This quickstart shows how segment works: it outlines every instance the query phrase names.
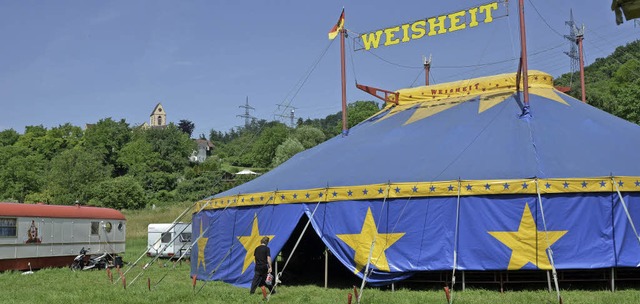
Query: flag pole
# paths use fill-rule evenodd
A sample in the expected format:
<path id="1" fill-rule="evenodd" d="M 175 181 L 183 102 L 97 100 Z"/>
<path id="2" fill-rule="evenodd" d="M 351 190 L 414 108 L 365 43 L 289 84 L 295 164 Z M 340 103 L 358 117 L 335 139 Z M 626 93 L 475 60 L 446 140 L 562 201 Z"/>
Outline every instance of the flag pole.
<path id="1" fill-rule="evenodd" d="M 345 55 L 345 42 L 346 30 L 344 26 L 340 30 L 340 47 L 341 69 L 341 78 L 342 100 L 342 136 L 348 136 L 347 119 L 346 93 L 346 78 Z"/>

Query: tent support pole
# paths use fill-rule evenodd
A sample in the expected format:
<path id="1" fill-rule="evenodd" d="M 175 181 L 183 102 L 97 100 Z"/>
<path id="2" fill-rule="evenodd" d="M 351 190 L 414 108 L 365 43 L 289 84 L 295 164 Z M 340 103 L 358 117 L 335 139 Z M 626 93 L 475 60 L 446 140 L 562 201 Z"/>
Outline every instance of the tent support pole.
<path id="1" fill-rule="evenodd" d="M 267 302 L 269 302 L 271 294 L 277 285 L 278 285 L 279 279 L 286 268 L 290 260 L 297 248 L 302 238 L 309 226 L 313 217 L 314 217 L 316 211 L 322 201 L 321 199 L 316 205 L 312 213 L 309 217 L 307 222 L 293 248 L 283 267 L 281 272 L 276 272 L 275 279 L 275 283 L 271 286 L 273 286 L 267 297 Z M 321 197 L 327 197 L 328 188 L 325 188 L 325 194 Z"/>
<path id="2" fill-rule="evenodd" d="M 558 281 L 557 277 L 557 273 L 553 257 L 553 253 L 548 239 L 548 235 L 546 221 L 544 214 L 544 211 L 540 191 L 538 179 L 536 178 L 535 180 L 539 206 L 543 223 L 544 230 L 546 243 L 546 250 L 551 266 L 552 273 L 554 280 L 555 287 L 557 295 L 557 299 L 560 304 L 562 304 L 562 299 L 560 294 Z"/>
<path id="3" fill-rule="evenodd" d="M 363 273 L 363 278 L 361 284 L 360 291 L 356 299 L 356 303 L 359 304 L 362 297 L 363 290 L 366 283 L 366 279 L 369 273 L 369 267 L 371 262 L 371 258 L 374 246 L 375 246 L 376 238 L 374 235 L 374 238 L 371 244 L 370 249 L 368 256 L 367 263 L 365 269 Z"/>
<path id="4" fill-rule="evenodd" d="M 457 268 L 457 245 L 458 235 L 460 206 L 461 186 L 461 181 L 462 180 L 458 179 L 458 190 L 456 210 L 456 218 L 454 238 L 453 243 L 454 241 L 453 259 L 452 282 L 450 292 L 449 304 L 453 303 L 453 291 L 456 281 L 455 272 Z"/>
<path id="5" fill-rule="evenodd" d="M 613 176 L 611 178 L 612 182 L 615 187 L 620 200 L 630 225 L 635 235 L 639 242 L 640 242 L 640 236 L 639 236 L 636 228 L 631 217 L 631 215 L 620 191 L 618 185 L 615 180 Z"/>
<path id="6" fill-rule="evenodd" d="M 154 246 L 159 242 L 161 242 L 159 238 L 153 245 L 147 246 L 146 250 L 138 257 L 134 263 L 130 264 L 128 268 L 124 272 L 122 276 L 124 276 L 145 256 L 149 249 L 150 249 Z M 183 216 L 187 214 L 188 211 L 195 207 L 198 202 L 196 200 L 190 207 L 185 209 L 171 224 L 170 228 L 168 229 L 173 229 Z M 211 201 L 207 201 L 204 205 L 198 212 L 202 211 L 209 203 Z M 115 284 L 118 282 L 115 282 L 111 284 Z"/>
<path id="7" fill-rule="evenodd" d="M 325 247 L 324 258 L 325 258 L 324 277 L 324 288 L 327 289 L 328 287 L 328 248 Z"/>
<path id="8" fill-rule="evenodd" d="M 175 244 L 175 240 L 179 238 L 183 232 L 187 229 L 188 226 L 184 226 L 181 231 L 178 232 L 167 244 L 160 248 L 159 252 L 164 252 L 169 246 L 173 246 Z M 147 267 L 143 267 L 139 273 L 127 285 L 130 286 L 146 271 Z M 149 262 L 144 266 L 149 266 L 153 264 L 157 260 L 161 257 L 161 254 L 158 254 Z M 208 200 L 196 213 L 200 212 L 209 204 Z M 176 219 L 176 222 L 172 224 L 172 226 L 166 231 L 169 231 L 175 227 L 178 219 Z M 184 211 L 181 217 L 185 214 L 185 212 L 191 209 L 191 207 Z M 156 243 L 161 240 L 162 239 L 157 239 Z M 187 252 L 185 251 L 181 257 Z"/>
<path id="9" fill-rule="evenodd" d="M 586 103 L 586 91 L 584 73 L 584 63 L 583 46 L 583 42 L 584 24 L 582 30 L 580 33 L 581 34 L 576 37 L 576 43 L 578 44 L 579 50 L 580 73 L 581 87 L 581 95 L 582 99 L 581 100 Z"/>
<path id="10" fill-rule="evenodd" d="M 462 271 L 462 291 L 465 291 L 466 284 L 465 275 L 465 271 Z"/>
<path id="11" fill-rule="evenodd" d="M 611 291 L 614 292 L 615 292 L 615 269 L 613 266 L 611 269 Z"/>
<path id="12" fill-rule="evenodd" d="M 346 83 L 345 60 L 345 41 L 346 29 L 342 28 L 340 31 L 340 47 L 341 69 L 341 82 L 342 104 L 342 136 L 347 136 L 348 134 L 347 112 L 346 97 Z"/>
<path id="13" fill-rule="evenodd" d="M 629 223 L 638 241 L 640 242 L 640 237 L 634 224 L 630 213 L 619 188 L 618 184 L 615 180 L 613 176 L 611 178 L 612 182 L 615 187 L 617 193 L 624 210 Z M 611 282 L 612 292 L 615 291 L 615 270 L 612 266 L 611 273 Z"/>
<path id="14" fill-rule="evenodd" d="M 356 303 L 359 304 L 363 294 L 364 287 L 366 283 L 366 280 L 370 272 L 369 269 L 374 246 L 375 246 L 377 235 L 375 235 L 372 241 L 369 252 L 367 262 L 365 269 L 363 273 L 363 278 L 361 283 L 360 290 L 356 298 Z M 387 183 L 386 192 L 381 210 L 381 215 L 384 208 L 384 207 L 386 203 L 386 199 L 388 198 L 390 187 L 390 183 L 391 182 Z"/>
<path id="15" fill-rule="evenodd" d="M 546 272 L 547 278 L 548 288 L 548 292 L 551 293 L 553 289 L 552 290 L 551 280 L 551 276 L 550 271 L 547 270 Z"/>
<path id="16" fill-rule="evenodd" d="M 527 107 L 529 106 L 529 101 L 528 78 L 528 67 L 527 60 L 528 62 L 527 54 L 526 39 L 526 35 L 524 9 L 524 0 L 519 0 L 519 10 L 520 30 L 521 52 L 522 79 L 523 84 L 524 102 L 524 106 Z"/>

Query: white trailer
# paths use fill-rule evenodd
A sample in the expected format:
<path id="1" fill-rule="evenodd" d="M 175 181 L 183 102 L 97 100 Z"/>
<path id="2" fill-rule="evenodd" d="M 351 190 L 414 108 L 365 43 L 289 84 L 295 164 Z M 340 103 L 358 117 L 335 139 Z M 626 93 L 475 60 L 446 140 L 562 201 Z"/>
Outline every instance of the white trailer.
<path id="1" fill-rule="evenodd" d="M 188 259 L 190 255 L 189 251 L 191 244 L 192 227 L 190 223 L 184 223 L 180 222 L 175 224 L 167 223 L 153 223 L 148 225 L 148 247 L 147 256 L 153 257 L 158 256 L 168 258 L 178 258 L 184 254 Z"/>
<path id="2" fill-rule="evenodd" d="M 82 248 L 88 249 L 88 254 L 108 253 L 116 254 L 125 252 L 126 218 L 118 211 L 113 209 L 84 206 L 68 206 L 35 204 L 0 203 L 0 271 L 35 269 L 39 268 L 69 266 Z"/>

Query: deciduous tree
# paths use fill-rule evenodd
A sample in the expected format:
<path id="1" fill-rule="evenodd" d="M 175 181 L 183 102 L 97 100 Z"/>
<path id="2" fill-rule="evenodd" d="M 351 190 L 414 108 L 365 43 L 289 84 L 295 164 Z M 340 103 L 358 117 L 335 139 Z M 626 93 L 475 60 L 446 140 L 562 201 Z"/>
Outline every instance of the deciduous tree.
<path id="1" fill-rule="evenodd" d="M 300 143 L 301 143 L 304 149 L 308 149 L 317 145 L 325 141 L 326 137 L 324 133 L 320 129 L 310 126 L 300 126 L 294 131 L 293 137 Z"/>
<path id="2" fill-rule="evenodd" d="M 120 151 L 124 145 L 130 141 L 131 133 L 128 123 L 123 119 L 117 122 L 109 118 L 99 120 L 96 124 L 88 126 L 84 134 L 82 145 L 86 150 L 93 151 L 92 153 L 100 155 L 103 160 L 103 164 L 114 169 L 113 176 L 120 176 L 125 174 L 125 170 L 119 166 L 117 162 Z"/>
<path id="3" fill-rule="evenodd" d="M 276 148 L 285 141 L 289 133 L 289 128 L 285 125 L 279 122 L 275 122 L 264 128 L 255 142 L 252 146 L 251 152 L 248 155 L 253 167 L 267 167 L 271 164 L 275 154 Z"/>
<path id="4" fill-rule="evenodd" d="M 97 183 L 93 190 L 90 204 L 95 205 L 118 209 L 137 209 L 144 208 L 146 204 L 146 201 L 144 192 L 137 180 L 129 176 L 123 176 L 104 180 L 101 182 Z"/>
<path id="5" fill-rule="evenodd" d="M 184 120 L 180 120 L 178 124 L 178 128 L 183 132 L 189 135 L 190 138 L 195 128 L 195 124 L 189 120 L 183 119 Z"/>
<path id="6" fill-rule="evenodd" d="M 278 146 L 276 150 L 274 159 L 273 160 L 272 167 L 278 166 L 296 154 L 300 152 L 305 150 L 304 146 L 295 138 L 290 137 L 285 140 L 282 144 Z"/>
<path id="7" fill-rule="evenodd" d="M 91 197 L 92 191 L 92 186 L 110 177 L 111 168 L 103 164 L 102 157 L 100 154 L 90 152 L 81 148 L 77 148 L 63 152 L 51 160 L 51 168 L 48 177 L 49 182 L 48 187 L 50 193 L 55 204 L 68 205 L 78 201 L 82 203 L 87 203 Z"/>
<path id="8" fill-rule="evenodd" d="M 39 154 L 23 147 L 9 146 L 0 146 L 0 198 L 16 200 L 21 203 L 25 202 L 27 195 L 41 191 L 46 180 L 45 175 L 47 165 L 47 161 Z"/>
<path id="9" fill-rule="evenodd" d="M 7 130 L 0 131 L 0 146 L 10 146 L 17 142 L 20 136 L 18 132 L 13 129 L 5 129 Z"/>

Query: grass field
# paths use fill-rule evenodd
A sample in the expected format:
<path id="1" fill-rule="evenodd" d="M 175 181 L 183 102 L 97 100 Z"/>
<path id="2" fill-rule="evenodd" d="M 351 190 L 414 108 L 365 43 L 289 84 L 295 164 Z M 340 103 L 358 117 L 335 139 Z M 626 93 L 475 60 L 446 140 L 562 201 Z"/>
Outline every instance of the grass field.
<path id="1" fill-rule="evenodd" d="M 114 283 L 110 282 L 107 272 L 102 270 L 72 272 L 69 268 L 40 270 L 25 276 L 20 272 L 10 272 L 0 273 L 0 286 L 4 287 L 0 295 L 0 303 L 178 303 L 264 303 L 260 294 L 249 295 L 248 290 L 219 282 L 206 282 L 198 281 L 194 290 L 189 274 L 190 270 L 188 263 L 174 264 L 166 260 L 159 260 L 141 274 L 142 268 L 138 266 L 132 268 L 126 276 L 127 284 L 140 274 L 136 281 L 124 288 L 114 268 L 113 273 Z M 124 256 L 125 263 L 135 261 L 146 248 L 146 226 L 152 222 L 172 222 L 188 205 L 150 210 L 127 212 L 127 252 Z M 453 295 L 454 303 L 557 303 L 555 295 L 544 290 L 512 291 L 501 293 L 494 290 L 468 289 L 463 292 L 455 291 Z M 277 293 L 271 297 L 269 303 L 347 303 L 348 292 L 354 292 L 349 288 L 333 288 L 325 289 L 319 286 L 299 286 L 281 285 Z M 442 290 L 426 290 L 422 291 L 403 289 L 394 291 L 371 288 L 365 288 L 361 303 L 447 303 Z M 614 292 L 606 291 L 604 284 L 601 290 L 561 290 L 563 303 L 640 303 L 640 286 L 625 289 Z M 146 256 L 138 265 L 144 265 L 147 260 Z"/>

